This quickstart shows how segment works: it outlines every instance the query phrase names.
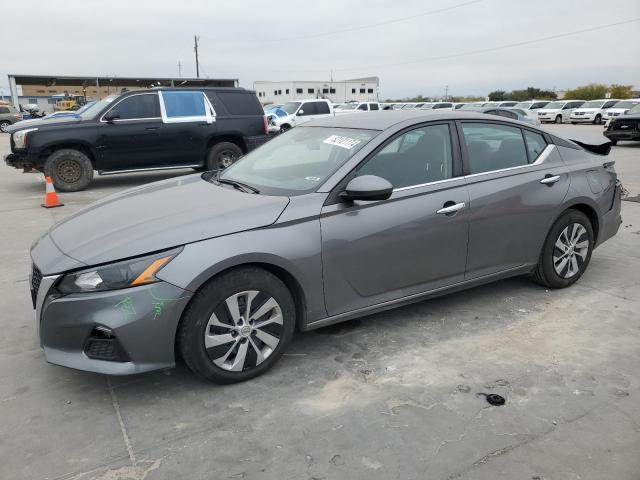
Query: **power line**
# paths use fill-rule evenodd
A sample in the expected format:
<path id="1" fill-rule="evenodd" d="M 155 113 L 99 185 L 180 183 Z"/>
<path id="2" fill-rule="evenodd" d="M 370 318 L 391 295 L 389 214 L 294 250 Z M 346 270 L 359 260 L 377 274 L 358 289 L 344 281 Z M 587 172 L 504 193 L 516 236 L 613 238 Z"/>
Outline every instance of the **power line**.
<path id="1" fill-rule="evenodd" d="M 628 20 L 587 28 L 559 34 L 552 35 L 535 39 L 507 44 L 494 47 L 447 55 L 431 57 L 401 62 L 373 65 L 334 69 L 337 71 L 345 71 L 365 69 L 372 69 L 384 67 L 391 67 L 446 59 L 455 58 L 489 52 L 531 44 L 585 33 L 591 32 L 616 26 L 640 21 L 640 17 Z"/>

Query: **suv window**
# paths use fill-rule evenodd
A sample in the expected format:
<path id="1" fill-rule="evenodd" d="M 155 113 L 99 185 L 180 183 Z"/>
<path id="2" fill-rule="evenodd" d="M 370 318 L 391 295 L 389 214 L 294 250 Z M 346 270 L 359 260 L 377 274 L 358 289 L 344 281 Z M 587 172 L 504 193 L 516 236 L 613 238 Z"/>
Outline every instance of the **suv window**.
<path id="1" fill-rule="evenodd" d="M 475 123 L 463 122 L 462 125 L 468 156 L 470 174 L 475 174 L 519 166 L 527 165 L 528 161 L 522 134 L 520 128 L 497 124 Z"/>
<path id="2" fill-rule="evenodd" d="M 315 115 L 317 110 L 316 107 L 315 102 L 306 102 L 308 103 L 303 103 L 303 104 L 298 112 L 298 115 L 305 116 L 311 115 Z M 303 110 L 303 113 L 299 112 Z"/>
<path id="3" fill-rule="evenodd" d="M 162 91 L 161 94 L 165 112 L 167 119 L 177 119 L 191 117 L 198 117 L 205 118 L 207 114 L 205 102 L 205 98 L 202 92 L 198 91 Z"/>
<path id="4" fill-rule="evenodd" d="M 379 108 L 378 104 L 374 103 L 370 103 L 372 104 L 369 104 L 369 109 L 373 111 L 375 110 L 379 110 Z"/>
<path id="5" fill-rule="evenodd" d="M 324 102 L 316 102 L 315 106 L 316 114 L 330 114 L 330 110 L 328 104 Z"/>
<path id="6" fill-rule="evenodd" d="M 529 156 L 529 160 L 532 164 L 539 156 L 546 147 L 547 144 L 544 138 L 541 134 L 526 130 L 524 130 L 524 134 L 526 142 L 526 145 Z"/>
<path id="7" fill-rule="evenodd" d="M 357 108 L 358 110 L 367 111 L 368 109 L 367 104 L 360 104 Z"/>
<path id="8" fill-rule="evenodd" d="M 260 115 L 262 111 L 259 103 L 253 94 L 243 93 L 221 92 L 217 92 L 217 96 L 224 105 L 229 113 L 233 115 Z"/>
<path id="9" fill-rule="evenodd" d="M 418 128 L 410 131 L 394 139 L 358 169 L 357 175 L 376 175 L 386 179 L 392 184 L 395 189 L 443 180 L 452 177 L 452 150 L 449 125 L 443 124 Z"/>
<path id="10" fill-rule="evenodd" d="M 0 114 L 6 114 L 10 113 L 10 111 L 8 107 L 0 106 Z"/>
<path id="11" fill-rule="evenodd" d="M 131 96 L 124 99 L 113 107 L 114 110 L 117 110 L 120 116 L 119 120 L 141 119 L 148 118 L 156 118 L 160 117 L 158 98 L 157 94 L 153 93 L 154 94 L 140 94 Z"/>

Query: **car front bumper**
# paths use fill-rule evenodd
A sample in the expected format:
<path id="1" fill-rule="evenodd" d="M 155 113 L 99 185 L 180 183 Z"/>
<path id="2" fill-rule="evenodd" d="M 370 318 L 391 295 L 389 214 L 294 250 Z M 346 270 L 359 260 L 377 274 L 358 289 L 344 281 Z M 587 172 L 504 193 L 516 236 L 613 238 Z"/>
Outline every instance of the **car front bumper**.
<path id="1" fill-rule="evenodd" d="M 595 121 L 595 114 L 585 114 L 587 115 L 574 116 L 570 116 L 570 120 L 571 122 L 580 123 L 591 123 Z"/>
<path id="2" fill-rule="evenodd" d="M 640 130 L 631 130 L 627 131 L 621 130 L 605 130 L 603 133 L 606 138 L 613 140 L 623 140 L 640 141 Z"/>
<path id="3" fill-rule="evenodd" d="M 165 282 L 157 283 L 113 291 L 60 295 L 54 287 L 61 275 L 43 276 L 37 282 L 34 298 L 35 314 L 41 344 L 48 362 L 71 368 L 105 374 L 120 375 L 133 374 L 175 366 L 174 352 L 176 331 L 182 313 L 192 293 Z"/>
<path id="4" fill-rule="evenodd" d="M 554 122 L 558 114 L 559 113 L 547 113 L 549 114 L 544 114 L 540 115 L 540 113 L 537 118 L 541 122 Z"/>

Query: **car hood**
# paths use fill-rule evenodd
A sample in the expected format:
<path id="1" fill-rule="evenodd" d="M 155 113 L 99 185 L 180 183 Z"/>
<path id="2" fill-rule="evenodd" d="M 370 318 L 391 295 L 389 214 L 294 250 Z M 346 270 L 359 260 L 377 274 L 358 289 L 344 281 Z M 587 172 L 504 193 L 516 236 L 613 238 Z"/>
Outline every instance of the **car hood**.
<path id="1" fill-rule="evenodd" d="M 629 110 L 629 108 L 608 108 L 610 109 L 606 109 L 606 113 L 619 113 L 621 114 Z"/>
<path id="2" fill-rule="evenodd" d="M 71 116 L 67 117 L 57 117 L 49 119 L 38 118 L 38 119 L 23 120 L 14 124 L 6 129 L 8 133 L 13 133 L 19 130 L 26 128 L 38 127 L 39 129 L 66 124 L 81 123 L 89 120 L 83 120 L 77 117 Z"/>
<path id="3" fill-rule="evenodd" d="M 574 113 L 590 113 L 597 112 L 601 110 L 601 108 L 597 107 L 593 107 L 595 108 L 581 108 L 574 110 L 573 114 Z"/>
<path id="4" fill-rule="evenodd" d="M 538 113 L 546 114 L 551 113 L 558 113 L 562 111 L 562 109 L 546 109 L 542 108 L 537 110 Z"/>
<path id="5" fill-rule="evenodd" d="M 202 179 L 200 173 L 153 183 L 113 195 L 88 206 L 52 228 L 49 233 L 52 240 L 59 250 L 68 256 L 87 265 L 94 265 L 131 257 L 211 238 L 266 226 L 274 223 L 288 204 L 289 198 L 245 193 L 228 186 L 216 185 Z"/>

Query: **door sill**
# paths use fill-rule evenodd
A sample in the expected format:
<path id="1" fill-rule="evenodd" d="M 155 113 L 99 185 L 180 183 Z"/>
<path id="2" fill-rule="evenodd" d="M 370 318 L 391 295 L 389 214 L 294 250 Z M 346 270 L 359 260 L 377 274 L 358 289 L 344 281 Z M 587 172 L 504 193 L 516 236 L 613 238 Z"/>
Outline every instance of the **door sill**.
<path id="1" fill-rule="evenodd" d="M 203 167 L 203 164 L 194 164 L 192 165 L 181 165 L 173 166 L 157 167 L 145 168 L 133 169 L 111 170 L 98 170 L 98 174 L 102 176 L 117 174 L 126 173 L 144 172 L 151 171 L 172 170 L 179 169 L 198 168 Z"/>

